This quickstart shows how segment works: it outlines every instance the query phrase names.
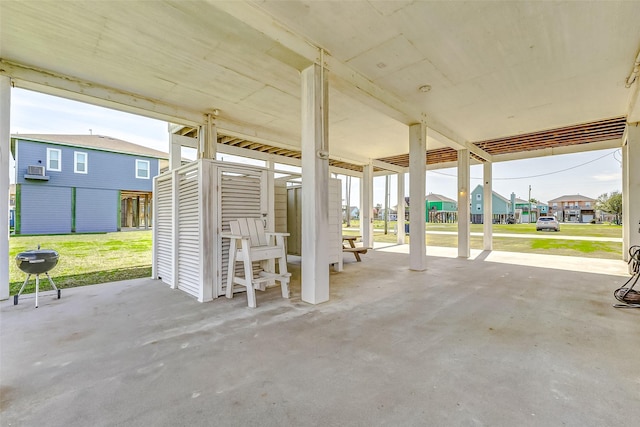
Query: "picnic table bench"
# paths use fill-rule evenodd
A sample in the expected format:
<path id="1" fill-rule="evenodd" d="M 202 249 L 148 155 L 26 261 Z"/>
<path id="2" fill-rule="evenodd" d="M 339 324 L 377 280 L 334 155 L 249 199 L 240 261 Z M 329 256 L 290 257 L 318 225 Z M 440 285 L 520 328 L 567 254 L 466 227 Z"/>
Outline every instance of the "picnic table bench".
<path id="1" fill-rule="evenodd" d="M 355 257 L 357 262 L 361 262 L 360 254 L 366 254 L 370 248 L 362 246 L 356 246 L 355 241 L 361 236 L 349 235 L 342 235 L 343 245 L 343 252 L 349 252 L 353 253 Z"/>

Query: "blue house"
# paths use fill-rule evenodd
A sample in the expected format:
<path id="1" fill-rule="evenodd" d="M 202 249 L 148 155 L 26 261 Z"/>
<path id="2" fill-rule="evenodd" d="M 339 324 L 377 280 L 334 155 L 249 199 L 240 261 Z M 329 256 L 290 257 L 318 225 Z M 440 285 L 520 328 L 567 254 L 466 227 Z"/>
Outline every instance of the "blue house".
<path id="1" fill-rule="evenodd" d="M 511 213 L 512 204 L 509 200 L 495 192 L 492 192 L 492 223 L 506 223 L 507 220 Z M 471 222 L 475 224 L 483 223 L 484 202 L 483 185 L 479 185 L 472 191 L 470 204 L 471 212 Z"/>
<path id="2" fill-rule="evenodd" d="M 124 227 L 150 225 L 150 208 L 153 178 L 167 162 L 168 154 L 111 137 L 95 135 L 19 135 L 11 137 L 11 150 L 16 163 L 14 233 L 19 234 L 52 234 L 117 231 Z"/>

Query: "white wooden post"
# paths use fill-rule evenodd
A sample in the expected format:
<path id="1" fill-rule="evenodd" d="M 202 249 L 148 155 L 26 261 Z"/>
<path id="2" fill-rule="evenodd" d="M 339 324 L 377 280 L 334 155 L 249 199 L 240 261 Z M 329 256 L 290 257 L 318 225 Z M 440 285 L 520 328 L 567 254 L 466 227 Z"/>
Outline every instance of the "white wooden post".
<path id="1" fill-rule="evenodd" d="M 410 199 L 409 231 L 410 239 L 410 270 L 422 271 L 426 269 L 426 204 L 426 145 L 427 129 L 424 123 L 410 125 L 409 132 L 410 142 L 409 149 Z"/>
<path id="2" fill-rule="evenodd" d="M 368 247 L 373 247 L 373 165 L 370 163 L 363 166 L 363 175 L 361 181 L 361 200 L 360 223 L 360 229 L 362 237 L 363 246 Z"/>
<path id="3" fill-rule="evenodd" d="M 629 183 L 628 179 L 629 161 L 629 155 L 628 138 L 625 139 L 623 147 L 621 148 L 622 156 L 622 211 L 623 256 L 623 261 L 628 261 L 629 240 L 630 228 L 628 223 L 629 213 Z"/>
<path id="4" fill-rule="evenodd" d="M 398 173 L 397 176 L 397 230 L 397 244 L 405 244 L 405 200 L 404 196 L 405 178 L 405 173 Z"/>
<path id="5" fill-rule="evenodd" d="M 627 196 L 625 199 L 628 205 L 628 215 L 622 220 L 628 232 L 628 246 L 629 248 L 635 245 L 640 245 L 640 122 L 627 124 L 627 163 Z M 630 274 L 632 266 L 630 264 L 629 270 Z"/>
<path id="6" fill-rule="evenodd" d="M 9 207 L 9 191 L 10 179 L 9 175 L 10 143 L 10 103 L 11 81 L 9 77 L 4 76 L 0 76 L 0 187 L 0 300 L 5 300 L 9 298 Z"/>
<path id="7" fill-rule="evenodd" d="M 178 209 L 179 191 L 179 176 L 177 170 L 172 171 L 172 188 L 171 192 L 172 206 L 172 240 L 171 244 L 172 252 L 172 273 L 171 288 L 177 289 L 179 274 L 179 255 L 178 251 L 179 233 L 179 229 L 178 225 L 179 219 Z"/>
<path id="8" fill-rule="evenodd" d="M 170 136 L 169 164 L 169 169 L 172 170 L 179 168 L 181 165 L 181 157 L 182 155 L 181 150 L 182 146 L 179 141 L 177 135 L 172 133 Z"/>
<path id="9" fill-rule="evenodd" d="M 469 206 L 470 200 L 469 196 L 470 178 L 470 162 L 468 149 L 458 150 L 458 257 L 465 258 L 470 258 L 470 215 Z"/>
<path id="10" fill-rule="evenodd" d="M 301 300 L 315 305 L 329 300 L 329 249 L 328 240 L 329 214 L 328 210 L 329 202 L 328 193 L 329 177 L 328 154 L 328 87 L 327 72 L 322 65 L 314 64 L 301 72 L 301 106 L 302 126 L 301 130 L 302 154 L 302 242 Z"/>
<path id="11" fill-rule="evenodd" d="M 484 183 L 483 190 L 483 250 L 490 251 L 493 249 L 492 232 L 493 215 L 492 200 L 493 199 L 492 194 L 493 193 L 492 186 L 492 163 L 486 160 L 483 165 L 483 179 Z"/>

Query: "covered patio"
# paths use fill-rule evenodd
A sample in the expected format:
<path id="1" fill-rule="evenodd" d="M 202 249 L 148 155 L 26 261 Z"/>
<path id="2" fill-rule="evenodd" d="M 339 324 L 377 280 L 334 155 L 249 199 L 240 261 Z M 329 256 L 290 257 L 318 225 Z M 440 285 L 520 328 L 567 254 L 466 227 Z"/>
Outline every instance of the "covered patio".
<path id="1" fill-rule="evenodd" d="M 612 309 L 613 291 L 627 279 L 626 263 L 530 256 L 513 262 L 515 256 L 492 251 L 492 224 L 484 224 L 483 253 L 471 252 L 469 222 L 470 164 L 483 164 L 485 199 L 490 200 L 493 162 L 620 147 L 623 154 L 624 248 L 640 243 L 640 68 L 640 2 L 330 2 L 269 0 L 260 2 L 176 1 L 134 2 L 0 2 L 0 170 L 8 170 L 11 87 L 20 87 L 173 122 L 167 137 L 173 174 L 180 169 L 182 147 L 196 147 L 200 161 L 214 159 L 219 152 L 264 159 L 272 179 L 276 162 L 302 167 L 302 258 L 292 264 L 292 300 L 281 299 L 278 288 L 259 294 L 259 307 L 249 311 L 243 298 L 202 303 L 153 279 L 71 289 L 55 302 L 43 297 L 41 306 L 2 304 L 2 425 L 537 425 L 635 425 L 639 416 L 638 311 Z M 347 173 L 362 179 L 360 208 L 363 245 L 373 247 L 373 175 L 409 173 L 410 218 L 425 218 L 426 169 L 458 167 L 458 247 L 446 256 L 426 252 L 424 221 L 411 222 L 410 245 L 379 248 L 337 274 L 328 268 L 329 184 L 331 173 Z M 0 299 L 8 298 L 8 210 L 0 208 Z M 208 221 L 191 234 L 212 247 L 221 230 Z M 266 224 L 275 224 L 273 203 L 267 200 L 263 214 Z M 8 175 L 0 175 L 0 200 L 8 200 Z M 166 205 L 168 217 L 180 224 L 173 197 Z M 398 211 L 398 242 L 404 242 L 404 212 Z M 206 184 L 197 202 L 213 203 Z M 404 179 L 398 179 L 398 194 L 405 196 Z M 491 214 L 491 203 L 484 204 L 486 218 Z M 168 233 L 179 237 L 179 226 Z"/>
<path id="2" fill-rule="evenodd" d="M 625 262 L 607 261 L 606 266 L 582 259 L 531 255 L 528 261 L 545 267 L 525 266 L 511 254 L 473 252 L 470 260 L 457 259 L 456 252 L 430 250 L 429 271 L 417 272 L 406 269 L 408 247 L 391 246 L 371 251 L 361 263 L 349 262 L 343 273 L 332 273 L 330 302 L 317 306 L 301 302 L 299 261 L 293 260 L 292 300 L 283 300 L 276 288 L 260 294 L 259 308 L 249 311 L 243 298 L 200 304 L 187 295 L 148 278 L 65 290 L 62 300 L 42 296 L 40 309 L 34 310 L 28 299 L 16 306 L 2 305 L 1 425 L 129 426 L 222 425 L 264 426 L 305 425 L 373 425 L 634 426 L 640 414 L 639 376 L 634 366 L 638 356 L 638 312 L 612 309 L 612 291 L 627 279 Z M 572 270 L 581 265 L 591 265 L 594 272 Z"/>

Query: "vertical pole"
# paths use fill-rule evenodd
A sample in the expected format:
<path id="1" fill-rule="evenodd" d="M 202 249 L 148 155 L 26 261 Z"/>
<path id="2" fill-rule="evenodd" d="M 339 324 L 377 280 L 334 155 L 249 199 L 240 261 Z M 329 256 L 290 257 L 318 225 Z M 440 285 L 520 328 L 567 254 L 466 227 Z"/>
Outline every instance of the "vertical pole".
<path id="1" fill-rule="evenodd" d="M 215 159 L 216 155 L 217 133 L 217 129 L 215 121 L 211 114 L 207 114 L 204 127 L 205 131 L 204 133 L 204 137 L 203 158 L 208 159 Z"/>
<path id="2" fill-rule="evenodd" d="M 351 210 L 350 202 L 351 192 L 351 176 L 347 175 L 345 175 L 346 197 L 346 226 L 349 227 L 351 226 L 351 220 L 350 216 Z"/>
<path id="3" fill-rule="evenodd" d="M 389 190 L 389 184 L 390 184 L 389 180 L 390 176 L 386 174 L 385 179 L 385 205 L 384 226 L 384 234 L 386 235 L 388 234 L 389 212 L 390 207 L 389 206 Z"/>
<path id="4" fill-rule="evenodd" d="M 628 191 L 628 197 L 627 199 L 629 212 L 627 218 L 622 221 L 628 226 L 629 240 L 628 239 L 629 248 L 636 245 L 640 245 L 640 122 L 630 123 L 627 126 L 628 165 L 627 169 Z M 630 263 L 629 271 L 631 274 L 632 266 Z"/>
<path id="5" fill-rule="evenodd" d="M 631 227 L 628 221 L 629 215 L 629 177 L 628 173 L 629 167 L 629 143 L 628 136 L 622 148 L 622 199 L 623 197 L 622 206 L 622 224 L 623 238 L 622 257 L 625 262 L 629 262 L 629 247 L 630 231 Z"/>
<path id="6" fill-rule="evenodd" d="M 404 196 L 405 180 L 405 174 L 400 172 L 397 176 L 397 198 L 398 202 L 397 209 L 397 244 L 405 244 L 405 200 Z"/>
<path id="7" fill-rule="evenodd" d="M 492 163 L 486 160 L 483 165 L 483 179 L 484 183 L 483 190 L 483 250 L 490 251 L 493 249 L 492 242 L 493 207 L 492 206 L 493 195 L 492 184 Z"/>
<path id="8" fill-rule="evenodd" d="M 117 231 L 121 231 L 122 225 L 122 213 L 121 208 L 122 210 L 122 205 L 121 190 L 118 190 L 117 195 L 117 208 L 116 206 L 117 212 L 117 219 L 116 217 L 117 223 Z"/>
<path id="9" fill-rule="evenodd" d="M 360 226 L 363 245 L 367 247 L 373 247 L 373 165 L 370 163 L 363 166 L 363 175 L 361 181 L 361 197 Z"/>
<path id="10" fill-rule="evenodd" d="M 315 64 L 301 71 L 301 107 L 302 125 L 301 129 L 302 155 L 302 245 L 301 300 L 315 305 L 329 300 L 329 253 L 328 231 L 329 223 L 328 200 L 329 175 L 328 156 L 328 86 L 327 73 L 321 59 L 320 64 Z"/>
<path id="11" fill-rule="evenodd" d="M 470 217 L 469 206 L 470 200 L 469 196 L 470 178 L 470 162 L 468 149 L 464 149 L 457 152 L 458 156 L 458 257 L 463 258 L 470 258 Z"/>
<path id="12" fill-rule="evenodd" d="M 181 155 L 182 157 L 181 150 L 182 146 L 179 143 L 175 134 L 171 134 L 170 137 L 169 165 L 169 170 L 173 170 L 179 168 L 181 165 Z"/>
<path id="13" fill-rule="evenodd" d="M 409 225 L 410 245 L 410 270 L 422 271 L 426 269 L 426 207 L 425 203 L 426 199 L 426 147 L 427 129 L 424 123 L 410 125 L 409 132 L 409 142 L 410 206 Z"/>
<path id="14" fill-rule="evenodd" d="M 0 300 L 5 300 L 9 298 L 9 219 L 8 215 L 9 209 L 9 185 L 10 181 L 9 177 L 10 153 L 10 103 L 11 81 L 9 77 L 0 75 L 0 172 L 0 205 Z M 16 206 L 16 215 L 18 215 L 19 206 Z M 15 220 L 17 225 L 17 216 Z"/>

